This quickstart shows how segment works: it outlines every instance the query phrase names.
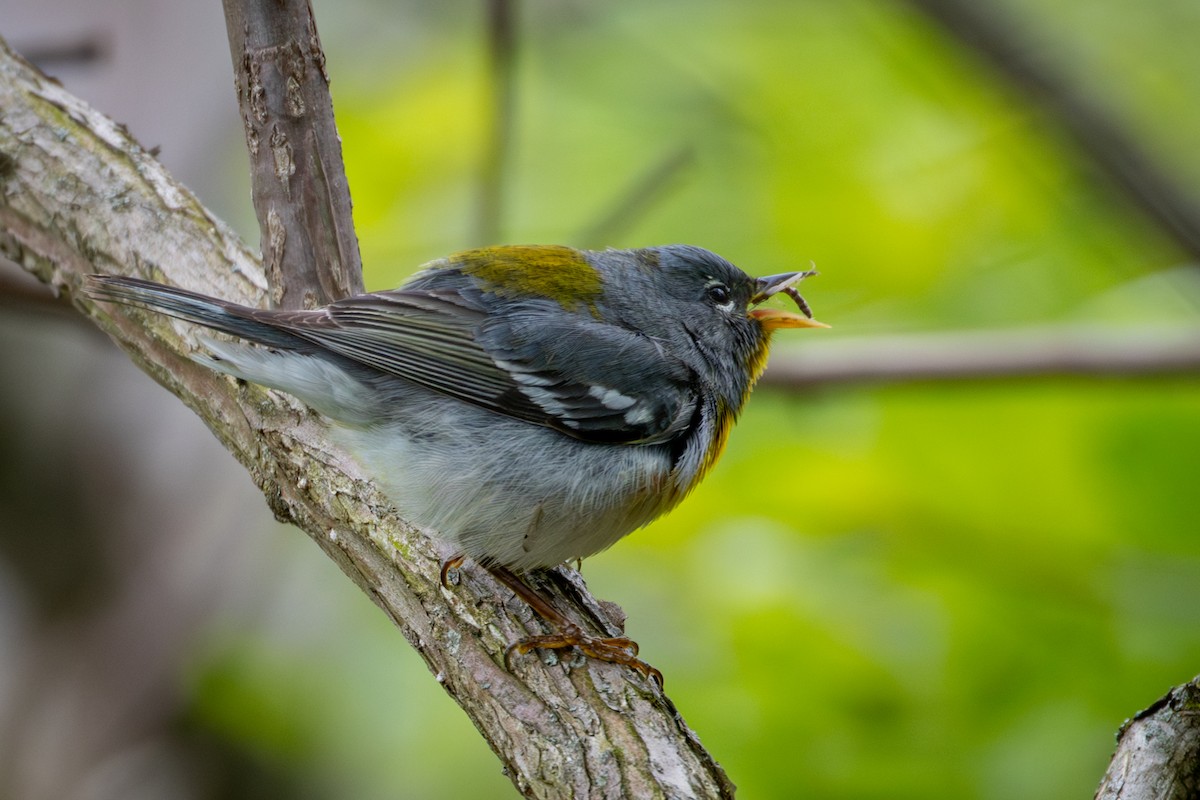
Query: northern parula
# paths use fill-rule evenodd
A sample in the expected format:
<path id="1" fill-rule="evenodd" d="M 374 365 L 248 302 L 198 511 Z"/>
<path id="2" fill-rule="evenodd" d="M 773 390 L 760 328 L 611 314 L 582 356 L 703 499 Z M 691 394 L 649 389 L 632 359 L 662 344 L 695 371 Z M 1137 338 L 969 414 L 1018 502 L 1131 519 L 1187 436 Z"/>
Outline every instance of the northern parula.
<path id="1" fill-rule="evenodd" d="M 397 289 L 342 299 L 316 310 L 262 310 L 134 278 L 91 276 L 86 289 L 94 298 L 142 306 L 230 335 L 235 341 L 205 337 L 194 359 L 218 371 L 291 394 L 333 421 L 333 431 L 407 518 L 498 575 L 560 628 L 560 633 L 518 642 L 516 648 L 577 646 L 591 656 L 631 665 L 661 681 L 660 673 L 635 658 L 636 648 L 628 639 L 598 639 L 586 635 L 515 578 L 514 573 L 592 556 L 677 505 L 711 468 L 766 359 L 769 338 L 775 329 L 818 327 L 795 287 L 811 271 L 752 278 L 728 261 L 698 246 L 673 245 L 629 250 L 583 251 L 561 246 L 501 246 L 465 251 L 431 263 Z M 779 292 L 792 296 L 804 314 L 759 304 Z"/>

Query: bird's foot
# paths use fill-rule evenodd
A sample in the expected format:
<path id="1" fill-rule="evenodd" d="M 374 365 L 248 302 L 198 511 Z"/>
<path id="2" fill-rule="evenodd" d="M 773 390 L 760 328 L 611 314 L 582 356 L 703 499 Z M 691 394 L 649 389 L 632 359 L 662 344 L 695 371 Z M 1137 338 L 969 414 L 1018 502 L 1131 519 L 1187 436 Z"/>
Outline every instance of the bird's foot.
<path id="1" fill-rule="evenodd" d="M 628 637 L 601 637 L 586 633 L 580 626 L 569 620 L 509 569 L 492 565 L 485 568 L 523 600 L 557 632 L 527 637 L 507 646 L 504 655 L 504 667 L 511 670 L 510 656 L 515 652 L 522 655 L 537 649 L 558 650 L 573 648 L 585 657 L 626 666 L 653 680 L 661 690 L 663 686 L 663 675 L 660 671 L 638 658 L 638 644 Z M 456 555 L 443 562 L 440 573 L 440 584 L 448 589 L 459 581 L 459 571 L 465 559 L 464 555 Z"/>
<path id="2" fill-rule="evenodd" d="M 573 648 L 589 658 L 626 666 L 655 681 L 659 688 L 663 688 L 663 675 L 659 670 L 637 658 L 638 646 L 636 642 L 626 637 L 599 637 L 588 634 L 572 622 L 561 625 L 558 633 L 528 637 L 512 644 L 505 650 L 505 667 L 511 669 L 510 660 L 512 653 L 525 654 L 537 649 L 555 650 Z"/>
<path id="3" fill-rule="evenodd" d="M 459 571 L 465 560 L 465 555 L 459 554 L 448 558 L 442 562 L 440 570 L 440 582 L 443 588 L 449 589 L 453 585 L 457 585 L 460 579 L 460 575 Z"/>

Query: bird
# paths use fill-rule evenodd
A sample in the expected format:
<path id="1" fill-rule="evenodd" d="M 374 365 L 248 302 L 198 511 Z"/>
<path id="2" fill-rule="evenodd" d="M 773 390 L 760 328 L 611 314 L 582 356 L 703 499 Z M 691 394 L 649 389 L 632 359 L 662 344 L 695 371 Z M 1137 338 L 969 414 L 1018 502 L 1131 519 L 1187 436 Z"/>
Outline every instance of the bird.
<path id="1" fill-rule="evenodd" d="M 588 634 L 525 583 L 521 575 L 592 556 L 677 506 L 713 467 L 766 362 L 769 342 L 777 329 L 821 327 L 796 287 L 813 269 L 755 278 L 709 250 L 694 245 L 676 244 L 632 249 L 582 250 L 560 245 L 502 245 L 466 250 L 426 264 L 398 288 L 339 299 L 317 309 L 260 309 L 133 277 L 91 275 L 84 290 L 93 299 L 140 307 L 207 328 L 192 359 L 218 372 L 293 395 L 329 420 L 331 435 L 351 453 L 406 520 L 452 546 L 457 554 L 443 563 L 442 578 L 469 558 L 496 576 L 544 618 L 555 632 L 513 642 L 505 653 L 506 666 L 513 652 L 574 647 L 590 658 L 624 664 L 662 684 L 662 673 L 639 659 L 632 639 Z M 792 298 L 796 311 L 765 303 L 778 294 Z"/>

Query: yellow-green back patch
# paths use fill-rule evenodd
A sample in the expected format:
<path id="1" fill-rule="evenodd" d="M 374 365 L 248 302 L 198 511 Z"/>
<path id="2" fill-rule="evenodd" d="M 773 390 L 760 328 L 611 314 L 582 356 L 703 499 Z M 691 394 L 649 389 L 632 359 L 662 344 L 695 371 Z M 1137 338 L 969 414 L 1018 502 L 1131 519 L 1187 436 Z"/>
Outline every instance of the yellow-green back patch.
<path id="1" fill-rule="evenodd" d="M 460 252 L 449 256 L 449 265 L 476 278 L 484 290 L 502 296 L 542 296 L 558 302 L 564 309 L 574 310 L 585 304 L 595 314 L 595 304 L 600 298 L 602 287 L 600 276 L 580 251 L 560 245 L 509 245 L 482 248 Z"/>

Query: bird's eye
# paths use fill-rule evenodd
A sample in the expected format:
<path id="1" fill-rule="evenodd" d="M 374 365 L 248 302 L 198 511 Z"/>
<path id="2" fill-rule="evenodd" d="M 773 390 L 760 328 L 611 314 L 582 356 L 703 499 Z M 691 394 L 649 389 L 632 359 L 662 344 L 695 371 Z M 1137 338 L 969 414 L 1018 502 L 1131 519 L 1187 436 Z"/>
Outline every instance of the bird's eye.
<path id="1" fill-rule="evenodd" d="M 729 302 L 731 298 L 731 293 L 729 287 L 721 283 L 716 283 L 706 288 L 707 298 L 716 305 L 723 305 Z"/>

